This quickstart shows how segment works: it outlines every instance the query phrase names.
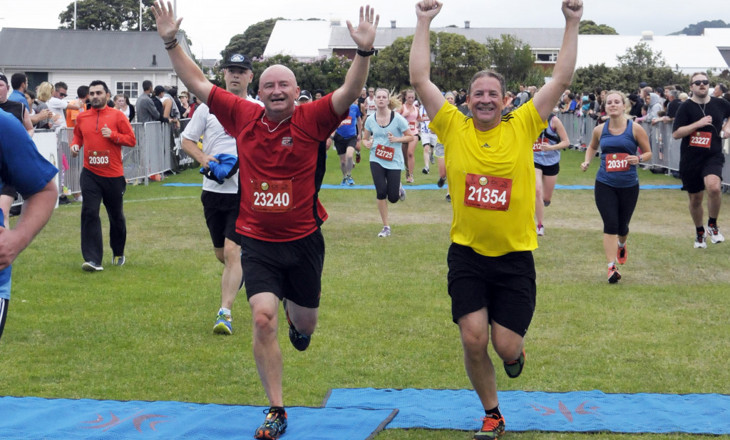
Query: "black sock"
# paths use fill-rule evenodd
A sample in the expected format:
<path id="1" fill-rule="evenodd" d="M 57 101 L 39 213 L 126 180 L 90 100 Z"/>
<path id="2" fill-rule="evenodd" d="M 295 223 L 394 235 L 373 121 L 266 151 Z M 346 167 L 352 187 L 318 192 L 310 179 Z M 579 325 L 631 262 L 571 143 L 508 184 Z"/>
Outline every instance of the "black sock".
<path id="1" fill-rule="evenodd" d="M 717 225 L 717 218 L 708 217 L 708 226 L 711 226 L 716 227 Z"/>
<path id="2" fill-rule="evenodd" d="M 704 226 L 698 226 L 700 227 L 696 227 L 696 232 L 698 236 L 703 235 L 704 235 L 705 229 L 704 231 Z"/>
<path id="3" fill-rule="evenodd" d="M 285 413 L 285 411 L 284 407 L 271 406 L 269 412 L 270 412 L 274 411 L 278 413 L 283 414 Z"/>
<path id="4" fill-rule="evenodd" d="M 488 410 L 485 410 L 485 414 L 488 416 L 495 416 L 498 418 L 502 416 L 498 406 L 497 406 L 492 409 Z"/>

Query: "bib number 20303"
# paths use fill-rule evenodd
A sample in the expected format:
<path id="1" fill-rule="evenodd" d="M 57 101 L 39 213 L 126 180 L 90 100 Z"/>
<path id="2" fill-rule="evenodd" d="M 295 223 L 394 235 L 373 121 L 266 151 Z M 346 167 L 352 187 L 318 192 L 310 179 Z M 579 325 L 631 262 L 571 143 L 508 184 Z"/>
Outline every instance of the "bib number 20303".
<path id="1" fill-rule="evenodd" d="M 252 196 L 252 210 L 262 212 L 284 212 L 289 211 L 292 207 L 292 184 L 291 180 L 252 180 L 251 184 Z"/>
<path id="2" fill-rule="evenodd" d="M 511 198 L 512 180 L 507 178 L 502 178 L 490 176 L 471 174 L 466 174 L 464 205 L 482 209 L 504 211 L 508 210 Z"/>

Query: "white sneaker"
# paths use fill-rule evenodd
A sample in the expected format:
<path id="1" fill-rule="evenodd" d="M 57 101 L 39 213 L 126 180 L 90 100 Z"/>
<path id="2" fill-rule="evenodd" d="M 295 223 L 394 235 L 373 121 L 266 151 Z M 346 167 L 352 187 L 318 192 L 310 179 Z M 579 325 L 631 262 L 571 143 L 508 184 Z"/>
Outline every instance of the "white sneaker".
<path id="1" fill-rule="evenodd" d="M 697 235 L 694 243 L 694 247 L 695 249 L 700 248 L 706 248 L 707 246 L 704 234 L 702 235 Z"/>
<path id="2" fill-rule="evenodd" d="M 103 267 L 91 261 L 87 261 L 82 264 L 82 268 L 83 270 L 88 272 L 103 271 Z"/>
<path id="3" fill-rule="evenodd" d="M 708 232 L 711 242 L 714 244 L 720 243 L 724 241 L 724 236 L 720 233 L 718 228 L 716 227 L 718 226 L 712 226 L 708 225 L 706 229 Z"/>
<path id="4" fill-rule="evenodd" d="M 401 201 L 405 201 L 406 197 L 406 192 L 402 185 L 402 183 L 399 188 L 399 200 Z"/>
<path id="5" fill-rule="evenodd" d="M 391 230 L 389 226 L 384 226 L 380 233 L 379 232 L 378 237 L 387 237 L 391 235 Z"/>
<path id="6" fill-rule="evenodd" d="M 540 236 L 544 236 L 545 234 L 544 230 L 544 226 L 540 225 L 537 228 L 537 235 Z"/>

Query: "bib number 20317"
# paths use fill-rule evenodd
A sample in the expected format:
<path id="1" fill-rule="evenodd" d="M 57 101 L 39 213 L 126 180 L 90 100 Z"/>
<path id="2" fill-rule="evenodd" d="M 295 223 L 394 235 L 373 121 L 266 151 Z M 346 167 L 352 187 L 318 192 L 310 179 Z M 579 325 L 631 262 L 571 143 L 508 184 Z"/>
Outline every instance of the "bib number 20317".
<path id="1" fill-rule="evenodd" d="M 507 178 L 502 178 L 490 176 L 471 174 L 466 174 L 464 205 L 482 209 L 504 211 L 508 210 L 511 198 L 512 180 Z"/>
<path id="2" fill-rule="evenodd" d="M 252 195 L 252 210 L 260 212 L 285 212 L 291 210 L 292 206 L 292 184 L 291 180 L 252 180 L 251 185 Z"/>

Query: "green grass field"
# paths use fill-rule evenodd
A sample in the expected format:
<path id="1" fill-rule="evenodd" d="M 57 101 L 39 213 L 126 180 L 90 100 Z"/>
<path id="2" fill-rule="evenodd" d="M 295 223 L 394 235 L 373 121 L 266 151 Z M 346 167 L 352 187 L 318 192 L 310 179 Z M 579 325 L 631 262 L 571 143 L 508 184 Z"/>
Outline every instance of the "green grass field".
<path id="1" fill-rule="evenodd" d="M 80 203 L 58 207 L 46 228 L 15 262 L 8 322 L 0 344 L 0 395 L 131 400 L 164 400 L 251 405 L 267 405 L 251 353 L 250 313 L 242 291 L 233 309 L 235 335 L 227 338 L 211 332 L 220 299 L 219 286 L 222 265 L 215 260 L 203 218 L 198 187 L 162 187 L 163 183 L 201 181 L 194 169 L 147 186 L 130 186 L 124 199 L 128 230 L 127 265 L 112 268 L 107 244 L 103 273 L 82 273 L 79 232 Z M 608 285 L 602 248 L 602 225 L 590 190 L 557 190 L 545 218 L 546 234 L 535 253 L 538 276 L 538 307 L 526 340 L 528 362 L 520 379 L 510 380 L 498 370 L 498 389 L 551 391 L 598 390 L 611 393 L 730 393 L 730 342 L 730 243 L 695 250 L 686 194 L 678 190 L 643 190 L 631 224 L 629 260 L 618 285 Z M 284 357 L 285 401 L 290 406 L 319 406 L 329 389 L 347 387 L 469 389 L 457 328 L 451 321 L 446 282 L 451 207 L 444 199 L 447 190 L 409 191 L 405 202 L 390 206 L 392 237 L 377 238 L 381 226 L 373 190 L 323 190 L 320 195 L 331 216 L 323 228 L 327 248 L 319 326 L 309 350 L 300 354 L 288 342 L 286 325 L 280 325 L 280 341 Z M 560 184 L 592 184 L 597 163 L 585 174 L 578 169 L 584 153 L 566 151 L 561 164 Z M 384 430 L 377 439 L 471 439 L 471 433 L 460 431 Z M 510 432 L 511 439 L 630 439 L 637 435 Z M 325 183 L 338 184 L 341 178 L 336 154 L 330 152 Z M 640 171 L 641 183 L 678 184 L 678 179 Z M 352 174 L 357 184 L 371 184 L 366 158 Z M 421 175 L 422 159 L 418 147 L 416 184 L 435 183 L 437 174 Z M 639 435 L 647 440 L 688 438 L 684 435 Z M 730 210 L 729 196 L 723 196 L 722 228 Z M 106 214 L 102 211 L 105 242 L 108 242 Z"/>

